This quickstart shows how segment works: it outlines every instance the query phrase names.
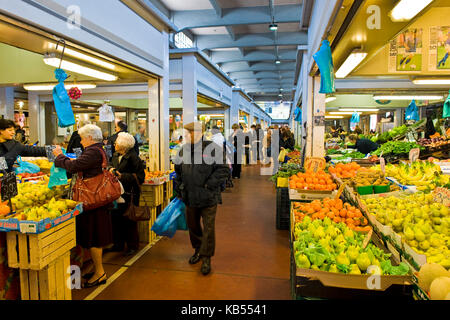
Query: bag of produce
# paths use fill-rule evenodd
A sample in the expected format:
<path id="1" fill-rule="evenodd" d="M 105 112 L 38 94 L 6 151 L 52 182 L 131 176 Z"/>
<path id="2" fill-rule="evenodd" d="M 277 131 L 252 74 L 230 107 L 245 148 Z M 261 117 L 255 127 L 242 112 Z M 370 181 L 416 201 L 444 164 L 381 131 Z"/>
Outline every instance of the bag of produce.
<path id="1" fill-rule="evenodd" d="M 15 169 L 16 173 L 16 174 L 27 173 L 33 174 L 41 172 L 40 171 L 40 167 L 35 164 L 29 162 L 23 161 L 22 160 L 20 156 L 19 157 L 18 155 L 17 160 L 19 166 Z"/>
<path id="2" fill-rule="evenodd" d="M 54 163 L 51 169 L 49 181 L 48 186 L 50 189 L 56 186 L 64 185 L 68 184 L 67 173 L 65 169 L 61 168 L 55 167 Z"/>

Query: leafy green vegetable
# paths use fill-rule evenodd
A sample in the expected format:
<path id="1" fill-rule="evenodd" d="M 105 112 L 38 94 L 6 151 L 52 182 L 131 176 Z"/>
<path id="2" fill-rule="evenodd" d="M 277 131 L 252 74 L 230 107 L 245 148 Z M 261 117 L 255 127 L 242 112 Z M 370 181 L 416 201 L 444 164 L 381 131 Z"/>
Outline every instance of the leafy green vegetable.
<path id="1" fill-rule="evenodd" d="M 421 146 L 414 142 L 394 141 L 390 141 L 383 144 L 376 151 L 372 152 L 372 155 L 377 155 L 378 157 L 382 153 L 386 155 L 387 154 L 396 154 L 409 153 L 411 149 L 418 148 L 422 150 L 425 148 Z"/>

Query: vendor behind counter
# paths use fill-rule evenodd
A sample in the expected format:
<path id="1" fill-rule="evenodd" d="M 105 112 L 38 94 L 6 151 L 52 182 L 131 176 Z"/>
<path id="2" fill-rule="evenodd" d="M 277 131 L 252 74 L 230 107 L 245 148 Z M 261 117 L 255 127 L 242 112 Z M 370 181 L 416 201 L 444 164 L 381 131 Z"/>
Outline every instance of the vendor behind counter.
<path id="1" fill-rule="evenodd" d="M 353 134 L 349 136 L 349 140 L 352 145 L 348 145 L 347 148 L 357 149 L 357 151 L 362 153 L 364 154 L 368 154 L 378 149 L 379 145 L 369 139 L 359 139 L 358 135 L 354 134 Z"/>

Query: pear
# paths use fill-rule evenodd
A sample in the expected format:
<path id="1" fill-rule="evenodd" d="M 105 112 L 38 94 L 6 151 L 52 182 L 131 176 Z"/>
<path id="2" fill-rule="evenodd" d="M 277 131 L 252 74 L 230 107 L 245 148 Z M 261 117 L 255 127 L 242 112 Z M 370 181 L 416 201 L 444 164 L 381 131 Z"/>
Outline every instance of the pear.
<path id="1" fill-rule="evenodd" d="M 419 246 L 420 248 L 425 251 L 429 249 L 430 247 L 430 242 L 427 240 L 425 240 L 421 242 L 420 241 Z"/>
<path id="2" fill-rule="evenodd" d="M 366 271 L 369 266 L 370 266 L 371 262 L 369 257 L 367 253 L 361 253 L 358 257 L 356 261 L 356 262 L 358 266 L 361 271 Z"/>
<path id="3" fill-rule="evenodd" d="M 352 274 L 361 275 L 361 272 L 358 266 L 359 265 L 353 264 L 349 267 L 351 268 L 349 274 Z"/>
<path id="4" fill-rule="evenodd" d="M 348 257 L 342 252 L 336 257 L 336 260 L 337 264 L 348 265 L 350 265 L 350 261 Z"/>
<path id="5" fill-rule="evenodd" d="M 339 273 L 339 271 L 336 266 L 335 264 L 331 264 L 329 269 L 328 272 Z"/>
<path id="6" fill-rule="evenodd" d="M 420 228 L 416 228 L 414 231 L 415 235 L 415 239 L 419 242 L 425 241 L 426 237 L 424 233 Z"/>
<path id="7" fill-rule="evenodd" d="M 404 232 L 405 236 L 407 240 L 414 240 L 415 236 L 414 231 L 409 227 L 407 227 Z"/>

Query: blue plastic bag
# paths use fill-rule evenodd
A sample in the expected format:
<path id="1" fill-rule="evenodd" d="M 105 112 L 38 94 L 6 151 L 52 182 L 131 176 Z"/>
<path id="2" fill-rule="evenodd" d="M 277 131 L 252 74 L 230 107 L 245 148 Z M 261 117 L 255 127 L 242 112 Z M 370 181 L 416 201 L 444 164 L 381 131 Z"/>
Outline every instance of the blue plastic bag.
<path id="1" fill-rule="evenodd" d="M 181 213 L 179 217 L 177 219 L 177 230 L 188 230 L 188 226 L 187 225 L 185 207 L 186 209 L 184 202 L 183 203 L 180 199 L 179 202 L 180 204 L 179 209 Z"/>
<path id="2" fill-rule="evenodd" d="M 174 236 L 177 229 L 178 224 L 177 220 L 182 213 L 182 207 L 184 204 L 180 199 L 176 198 L 176 199 L 172 200 L 170 204 L 166 207 L 156 220 L 154 224 L 151 229 L 155 233 L 160 236 L 166 236 L 170 238 Z"/>
<path id="3" fill-rule="evenodd" d="M 412 101 L 405 111 L 405 120 L 412 120 L 419 121 L 420 119 L 417 104 L 416 106 L 415 100 L 412 100 Z"/>
<path id="4" fill-rule="evenodd" d="M 297 107 L 294 112 L 294 120 L 298 122 L 302 121 L 302 109 L 298 107 Z"/>
<path id="5" fill-rule="evenodd" d="M 319 92 L 323 94 L 334 93 L 335 91 L 335 82 L 334 69 L 330 44 L 328 40 L 324 40 L 319 51 L 313 55 L 313 57 L 317 64 L 319 68 L 321 77 L 321 87 Z"/>
<path id="6" fill-rule="evenodd" d="M 51 168 L 50 176 L 48 186 L 50 189 L 56 186 L 64 185 L 68 184 L 67 174 L 65 169 L 56 167 L 54 163 L 53 164 Z"/>
<path id="7" fill-rule="evenodd" d="M 446 100 L 444 104 L 443 111 L 443 117 L 444 119 L 450 117 L 450 92 L 449 90 L 449 95 Z"/>
<path id="8" fill-rule="evenodd" d="M 70 102 L 70 98 L 64 86 L 64 80 L 68 77 L 64 70 L 60 69 L 55 69 L 55 76 L 59 83 L 53 88 L 53 97 L 55 108 L 58 118 L 58 126 L 63 128 L 71 126 L 75 124 L 75 119 Z"/>
<path id="9" fill-rule="evenodd" d="M 40 171 L 40 167 L 34 164 L 29 162 L 23 161 L 22 160 L 20 156 L 18 156 L 17 159 L 17 161 L 19 165 L 19 167 L 15 168 L 16 174 L 27 173 L 33 174 L 41 172 Z"/>

